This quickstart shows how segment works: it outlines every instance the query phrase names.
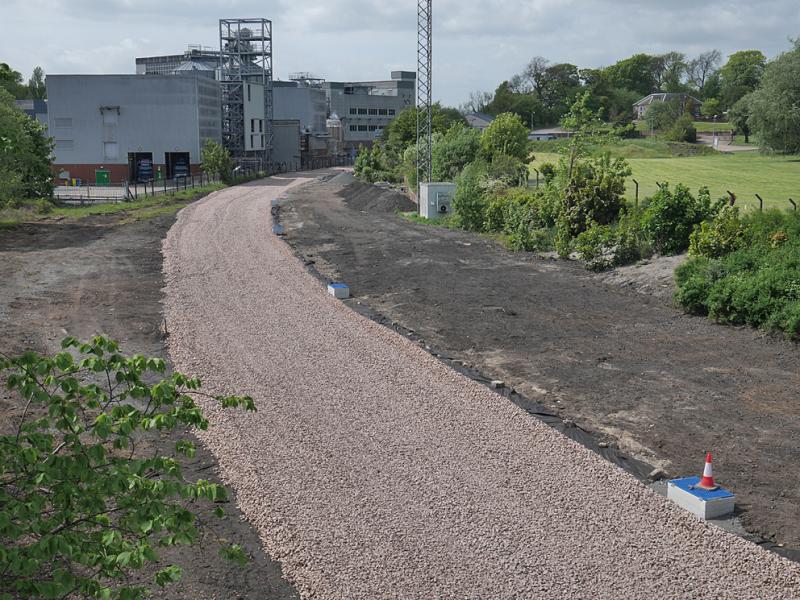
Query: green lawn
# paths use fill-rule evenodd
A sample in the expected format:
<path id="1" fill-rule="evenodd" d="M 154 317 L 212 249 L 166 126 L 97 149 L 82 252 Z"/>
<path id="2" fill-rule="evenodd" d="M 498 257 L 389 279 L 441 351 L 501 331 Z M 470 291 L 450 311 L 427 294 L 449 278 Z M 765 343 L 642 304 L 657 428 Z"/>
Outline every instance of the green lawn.
<path id="1" fill-rule="evenodd" d="M 675 158 L 633 158 L 628 160 L 633 172 L 632 178 L 640 182 L 640 199 L 653 194 L 657 189 L 657 182 L 668 182 L 672 185 L 683 183 L 695 191 L 702 186 L 708 186 L 714 198 L 725 196 L 727 189 L 735 193 L 741 206 L 758 206 L 758 201 L 753 194 L 758 193 L 765 199 L 765 207 L 787 209 L 791 207 L 787 199 L 791 197 L 800 204 L 800 157 L 767 156 L 756 153 L 741 153 Z M 537 153 L 533 167 L 544 162 L 555 162 L 558 157 L 554 154 Z M 635 187 L 630 179 L 627 186 L 627 197 L 634 199 Z"/>
<path id="2" fill-rule="evenodd" d="M 696 121 L 693 123 L 697 132 L 702 133 L 711 133 L 716 130 L 718 132 L 729 132 L 732 128 L 730 124 L 726 122 L 717 122 L 715 125 L 713 122 L 701 121 Z M 636 127 L 637 131 L 645 132 L 650 130 L 645 120 L 636 121 Z"/>

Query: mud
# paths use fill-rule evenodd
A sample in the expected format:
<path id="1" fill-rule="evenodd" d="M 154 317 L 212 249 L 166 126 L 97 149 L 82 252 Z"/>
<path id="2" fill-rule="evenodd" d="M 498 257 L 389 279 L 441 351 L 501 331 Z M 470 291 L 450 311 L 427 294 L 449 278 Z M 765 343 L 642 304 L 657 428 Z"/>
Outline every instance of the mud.
<path id="1" fill-rule="evenodd" d="M 736 492 L 741 519 L 750 532 L 777 543 L 795 557 L 800 546 L 800 409 L 796 396 L 800 379 L 800 350 L 794 345 L 745 328 L 724 327 L 682 313 L 671 306 L 669 278 L 664 277 L 664 264 L 607 277 L 589 273 L 578 264 L 507 251 L 492 241 L 478 235 L 412 223 L 391 212 L 353 210 L 342 197 L 348 194 L 339 182 L 320 182 L 292 191 L 281 211 L 289 242 L 306 261 L 331 279 L 347 282 L 357 301 L 412 330 L 447 354 L 475 368 L 489 378 L 501 380 L 624 452 L 662 468 L 671 476 L 699 474 L 706 450 L 714 452 L 716 479 Z"/>

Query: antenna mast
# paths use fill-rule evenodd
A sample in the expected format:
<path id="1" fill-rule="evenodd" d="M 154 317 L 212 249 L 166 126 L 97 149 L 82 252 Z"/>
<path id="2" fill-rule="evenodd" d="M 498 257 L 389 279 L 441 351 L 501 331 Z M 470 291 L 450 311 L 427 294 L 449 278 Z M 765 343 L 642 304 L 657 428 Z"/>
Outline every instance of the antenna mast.
<path id="1" fill-rule="evenodd" d="M 423 182 L 430 182 L 432 177 L 432 0 L 418 0 L 418 34 L 417 105 L 417 171 L 418 187 Z"/>

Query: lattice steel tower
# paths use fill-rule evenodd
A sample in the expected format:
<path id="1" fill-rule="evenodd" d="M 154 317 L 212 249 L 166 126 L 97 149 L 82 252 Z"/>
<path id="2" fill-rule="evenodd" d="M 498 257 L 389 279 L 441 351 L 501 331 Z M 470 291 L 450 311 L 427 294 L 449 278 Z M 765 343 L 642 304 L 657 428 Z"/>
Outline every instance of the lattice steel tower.
<path id="1" fill-rule="evenodd" d="M 223 145 L 228 149 L 236 162 L 254 164 L 268 171 L 272 172 L 273 115 L 272 21 L 265 19 L 220 19 L 220 80 L 222 96 L 222 131 Z M 259 105 L 263 89 L 263 112 Z"/>
<path id="2" fill-rule="evenodd" d="M 424 182 L 430 182 L 432 175 L 432 30 L 432 0 L 418 0 L 418 45 L 417 49 L 418 57 L 417 82 L 417 172 L 418 184 Z"/>

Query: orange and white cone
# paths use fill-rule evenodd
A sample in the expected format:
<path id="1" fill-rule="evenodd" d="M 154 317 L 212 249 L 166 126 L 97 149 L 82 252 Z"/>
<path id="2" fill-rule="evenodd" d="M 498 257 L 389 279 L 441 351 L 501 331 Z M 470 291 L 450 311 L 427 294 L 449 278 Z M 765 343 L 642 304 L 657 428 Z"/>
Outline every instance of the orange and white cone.
<path id="1" fill-rule="evenodd" d="M 704 468 L 703 475 L 696 487 L 698 487 L 707 490 L 716 490 L 719 486 L 716 485 L 714 481 L 712 467 L 712 458 L 711 453 L 707 453 Z"/>

